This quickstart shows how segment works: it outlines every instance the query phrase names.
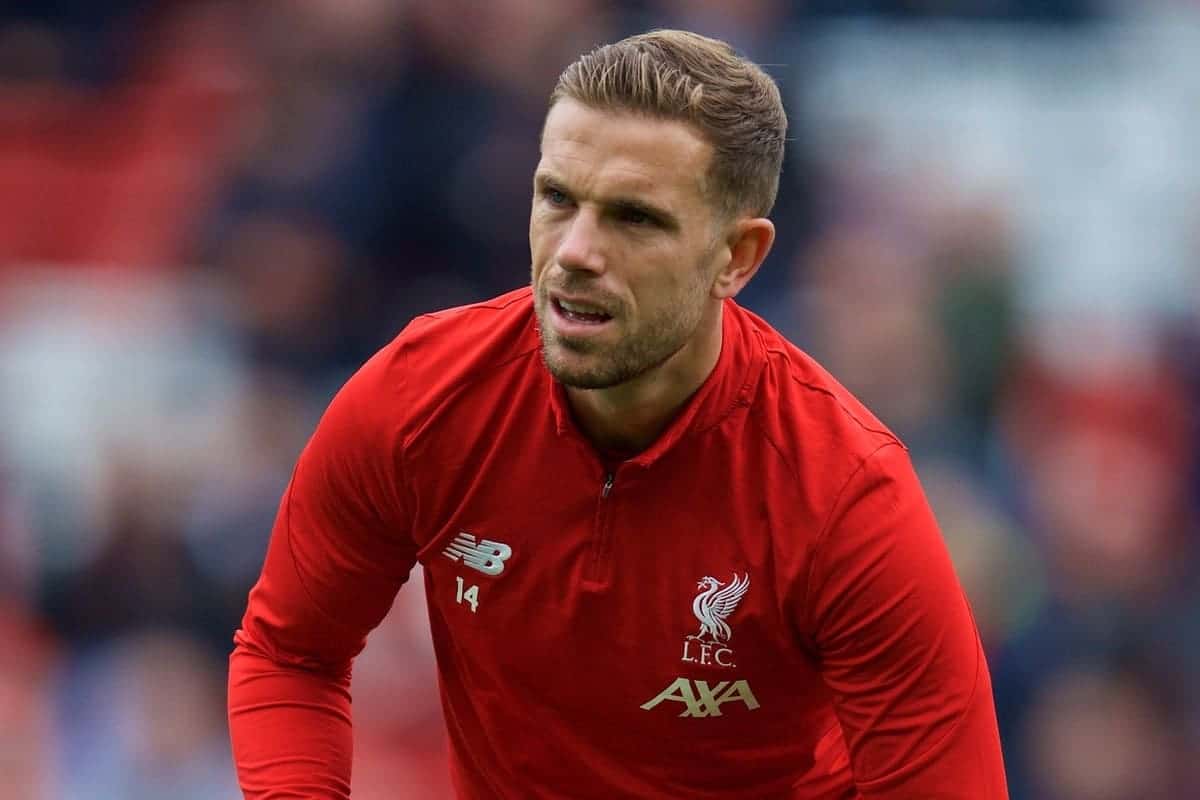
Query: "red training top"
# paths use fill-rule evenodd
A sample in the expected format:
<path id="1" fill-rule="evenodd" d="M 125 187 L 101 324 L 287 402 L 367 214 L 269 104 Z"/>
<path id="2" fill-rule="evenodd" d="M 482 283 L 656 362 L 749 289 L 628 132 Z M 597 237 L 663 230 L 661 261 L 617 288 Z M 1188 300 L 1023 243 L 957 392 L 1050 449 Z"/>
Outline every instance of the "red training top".
<path id="1" fill-rule="evenodd" d="M 610 469 L 574 424 L 565 394 L 541 361 L 530 290 L 523 289 L 480 304 L 419 317 L 360 370 L 336 396 L 304 451 L 282 501 L 261 578 L 253 590 L 231 661 L 229 715 L 239 777 L 247 798 L 349 798 L 351 763 L 350 664 L 418 561 L 423 565 L 457 792 L 470 800 L 662 798 L 1000 800 L 1007 797 L 988 671 L 974 621 L 904 448 L 890 432 L 819 366 L 752 313 L 725 302 L 722 353 L 713 373 L 649 450 Z"/>

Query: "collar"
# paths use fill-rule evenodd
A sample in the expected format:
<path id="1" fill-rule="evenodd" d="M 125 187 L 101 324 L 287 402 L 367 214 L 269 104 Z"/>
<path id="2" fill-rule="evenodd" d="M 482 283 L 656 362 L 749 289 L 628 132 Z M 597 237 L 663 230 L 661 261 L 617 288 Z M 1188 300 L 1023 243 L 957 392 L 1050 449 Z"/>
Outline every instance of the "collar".
<path id="1" fill-rule="evenodd" d="M 749 314 L 730 299 L 725 301 L 722 317 L 722 348 L 714 369 L 659 436 L 648 448 L 625 462 L 647 467 L 657 461 L 680 441 L 714 428 L 738 408 L 750 405 L 766 359 L 761 339 Z M 573 417 L 565 387 L 550 377 L 543 364 L 542 370 L 551 386 L 551 401 L 558 435 L 580 440 L 599 457 L 599 453 L 579 428 Z"/>

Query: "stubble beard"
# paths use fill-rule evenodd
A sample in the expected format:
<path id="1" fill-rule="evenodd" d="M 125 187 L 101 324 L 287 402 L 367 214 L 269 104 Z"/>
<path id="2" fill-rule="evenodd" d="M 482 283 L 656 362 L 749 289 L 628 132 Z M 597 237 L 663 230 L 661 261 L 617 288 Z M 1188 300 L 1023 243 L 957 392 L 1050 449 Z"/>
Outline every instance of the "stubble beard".
<path id="1" fill-rule="evenodd" d="M 560 337 L 553 330 L 549 320 L 549 299 L 539 298 L 536 308 L 542 347 L 542 358 L 548 370 L 557 381 L 570 388 L 593 390 L 615 387 L 633 380 L 659 367 L 680 351 L 695 334 L 703 314 L 703 301 L 694 296 L 702 290 L 698 281 L 679 304 L 665 304 L 659 315 L 636 330 L 626 332 L 614 343 L 598 343 L 588 340 Z M 586 358 L 583 364 L 573 365 L 567 353 Z M 618 312 L 613 321 L 622 319 Z"/>

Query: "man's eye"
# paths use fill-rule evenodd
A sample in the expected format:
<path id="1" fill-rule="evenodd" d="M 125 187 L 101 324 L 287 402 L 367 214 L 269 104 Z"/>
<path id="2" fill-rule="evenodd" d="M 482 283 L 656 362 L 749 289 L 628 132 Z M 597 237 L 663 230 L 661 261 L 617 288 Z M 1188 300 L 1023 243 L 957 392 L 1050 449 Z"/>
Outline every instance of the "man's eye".
<path id="1" fill-rule="evenodd" d="M 569 199 L 566 194 L 559 190 L 552 188 L 548 188 L 544 190 L 544 195 L 546 199 L 551 205 L 558 206 L 564 206 L 569 203 Z"/>

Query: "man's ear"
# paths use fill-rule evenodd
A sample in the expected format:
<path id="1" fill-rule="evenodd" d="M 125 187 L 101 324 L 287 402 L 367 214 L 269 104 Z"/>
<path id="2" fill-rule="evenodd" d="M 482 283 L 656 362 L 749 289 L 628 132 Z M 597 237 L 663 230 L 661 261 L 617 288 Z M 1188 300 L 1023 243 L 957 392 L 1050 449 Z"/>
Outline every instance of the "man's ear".
<path id="1" fill-rule="evenodd" d="M 724 299 L 736 296 L 757 272 L 772 247 L 775 237 L 774 224 L 766 217 L 741 218 L 734 224 L 725 242 L 730 256 L 728 262 L 718 273 L 710 290 L 711 295 L 716 299 Z"/>

